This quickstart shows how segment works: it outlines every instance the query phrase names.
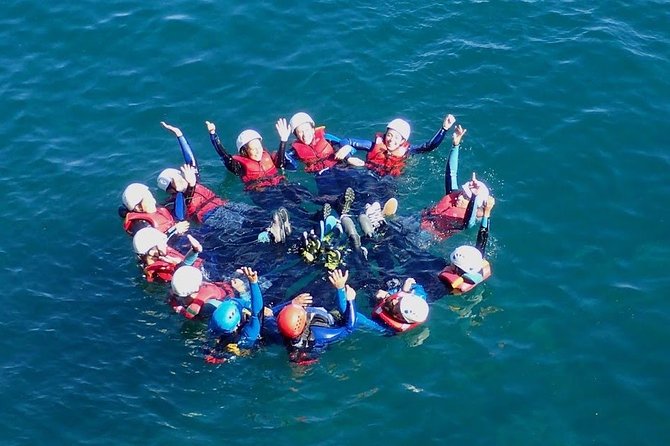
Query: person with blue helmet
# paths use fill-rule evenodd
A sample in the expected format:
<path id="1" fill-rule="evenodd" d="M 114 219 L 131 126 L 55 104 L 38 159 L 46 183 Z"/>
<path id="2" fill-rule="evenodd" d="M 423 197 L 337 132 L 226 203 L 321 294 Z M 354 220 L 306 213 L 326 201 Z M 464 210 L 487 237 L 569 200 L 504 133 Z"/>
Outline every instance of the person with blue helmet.
<path id="1" fill-rule="evenodd" d="M 290 301 L 272 308 L 272 313 L 276 315 L 276 325 L 286 347 L 290 361 L 302 365 L 307 365 L 316 362 L 321 354 L 329 345 L 342 340 L 354 331 L 356 320 L 355 293 L 347 294 L 345 289 L 348 276 L 348 272 L 343 274 L 339 269 L 329 275 L 330 283 L 336 288 L 338 297 L 345 301 L 343 312 L 329 311 L 322 307 L 312 307 L 313 297 L 307 293 L 302 293 Z"/>
<path id="2" fill-rule="evenodd" d="M 240 296 L 223 300 L 213 313 L 209 323 L 209 336 L 214 339 L 214 346 L 207 349 L 205 358 L 207 362 L 218 363 L 228 361 L 235 357 L 244 355 L 257 346 L 260 336 L 264 313 L 262 292 L 259 285 L 257 272 L 248 267 L 242 267 L 241 271 L 245 274 L 249 282 L 249 293 L 240 293 Z"/>

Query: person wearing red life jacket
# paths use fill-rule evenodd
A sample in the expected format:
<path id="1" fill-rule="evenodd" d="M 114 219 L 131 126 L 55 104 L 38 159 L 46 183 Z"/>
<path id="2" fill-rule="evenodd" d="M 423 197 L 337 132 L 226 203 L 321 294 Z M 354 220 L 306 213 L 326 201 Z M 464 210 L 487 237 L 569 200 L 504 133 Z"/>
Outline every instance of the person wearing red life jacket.
<path id="1" fill-rule="evenodd" d="M 338 142 L 342 148 L 347 148 L 349 152 L 342 152 L 341 156 L 355 153 L 355 150 L 363 150 L 367 152 L 366 167 L 380 176 L 398 176 L 402 174 L 407 160 L 413 154 L 429 152 L 436 149 L 441 143 L 450 127 L 455 123 L 455 117 L 449 113 L 445 118 L 441 127 L 431 140 L 421 145 L 412 145 L 409 141 L 411 130 L 410 124 L 405 120 L 397 118 L 389 122 L 384 133 L 377 133 L 373 140 L 368 140 L 352 138 L 343 138 Z"/>
<path id="2" fill-rule="evenodd" d="M 167 208 L 157 206 L 156 201 L 149 189 L 146 185 L 139 183 L 132 183 L 125 188 L 122 197 L 123 206 L 119 208 L 119 214 L 123 221 L 124 229 L 128 234 L 133 235 L 140 229 L 144 227 L 153 227 L 164 233 L 170 233 L 175 232 L 179 234 L 184 234 L 189 228 L 189 223 L 184 221 L 176 222 L 173 216 Z"/>
<path id="3" fill-rule="evenodd" d="M 290 134 L 285 119 L 281 125 L 277 125 L 277 129 L 280 135 L 280 142 L 279 149 L 274 154 L 270 154 L 263 146 L 262 137 L 256 130 L 246 129 L 239 134 L 236 141 L 237 154 L 232 155 L 227 152 L 216 133 L 216 126 L 212 122 L 206 121 L 207 128 L 210 134 L 210 140 L 228 170 L 242 179 L 246 190 L 261 190 L 268 187 L 274 187 L 286 181 L 282 173 L 284 168 L 286 143 Z"/>
<path id="4" fill-rule="evenodd" d="M 450 294 L 459 294 L 467 292 L 490 277 L 492 273 L 490 264 L 486 259 L 486 247 L 488 242 L 489 228 L 489 222 L 491 211 L 495 204 L 495 199 L 489 196 L 483 206 L 483 214 L 478 232 L 475 246 L 463 245 L 456 248 L 450 255 L 450 264 L 441 271 L 438 275 L 440 279 L 449 289 Z"/>
<path id="5" fill-rule="evenodd" d="M 179 208 L 183 206 L 185 213 L 184 218 L 193 220 L 198 223 L 202 223 L 216 209 L 225 205 L 227 201 L 220 198 L 211 190 L 200 183 L 200 174 L 198 164 L 190 145 L 180 129 L 161 121 L 162 126 L 173 133 L 177 138 L 185 162 L 180 171 L 176 169 L 164 169 L 157 179 L 158 187 L 170 194 L 169 202 L 174 206 L 176 213 Z M 178 201 L 184 200 L 183 204 Z"/>
<path id="6" fill-rule="evenodd" d="M 192 319 L 198 316 L 208 316 L 216 309 L 223 300 L 232 297 L 235 289 L 232 284 L 224 282 L 212 282 L 204 281 L 202 271 L 194 266 L 185 265 L 180 267 L 174 272 L 171 283 L 171 293 L 169 302 L 174 311 L 182 315 L 188 319 Z"/>
<path id="7" fill-rule="evenodd" d="M 170 282 L 174 272 L 177 268 L 183 265 L 192 265 L 198 268 L 202 267 L 202 260 L 198 258 L 198 254 L 202 252 L 202 246 L 195 238 L 190 235 L 186 236 L 191 244 L 191 248 L 185 255 L 167 244 L 170 237 L 156 229 L 152 227 L 147 227 L 139 230 L 133 238 L 133 248 L 138 258 L 138 262 L 143 271 L 145 279 L 149 282 Z"/>
<path id="8" fill-rule="evenodd" d="M 417 284 L 413 278 L 409 278 L 405 280 L 402 289 L 380 290 L 376 293 L 377 302 L 372 312 L 372 319 L 378 322 L 395 333 L 408 331 L 417 327 L 422 324 L 427 320 L 429 312 L 429 307 L 426 300 L 427 296 L 425 291 L 422 286 Z"/>
<path id="9" fill-rule="evenodd" d="M 265 224 L 269 218 L 267 210 L 243 203 L 233 202 L 219 198 L 214 192 L 200 183 L 198 163 L 190 146 L 181 129 L 161 121 L 162 126 L 173 133 L 177 138 L 186 164 L 179 170 L 172 168 L 164 169 L 157 178 L 157 186 L 171 195 L 167 203 L 173 206 L 178 215 L 180 208 L 184 209 L 184 217 L 193 220 L 198 223 L 205 223 L 209 226 L 227 230 L 234 233 L 243 228 L 248 228 L 252 233 L 253 238 L 263 237 L 263 232 L 267 239 L 280 243 L 290 235 L 290 224 L 288 220 L 288 213 L 275 213 L 269 225 Z"/>
<path id="10" fill-rule="evenodd" d="M 358 158 L 349 155 L 350 150 L 347 148 L 341 148 L 336 151 L 328 140 L 323 126 L 315 127 L 315 123 L 311 116 L 304 112 L 298 112 L 293 115 L 289 122 L 289 127 L 296 139 L 292 142 L 291 149 L 286 154 L 287 160 L 291 161 L 295 158 L 304 163 L 304 168 L 306 172 L 320 174 L 324 171 L 337 165 L 342 162 L 350 165 L 359 167 L 364 166 L 365 162 Z M 276 125 L 281 125 L 280 120 Z"/>
<path id="11" fill-rule="evenodd" d="M 435 205 L 423 211 L 420 225 L 422 229 L 441 239 L 447 238 L 455 233 L 467 228 L 473 227 L 483 214 L 483 206 L 489 196 L 489 189 L 485 184 L 477 179 L 474 173 L 471 180 L 459 187 L 457 178 L 460 143 L 467 130 L 458 125 L 454 129 L 452 146 L 445 169 L 445 196 Z"/>

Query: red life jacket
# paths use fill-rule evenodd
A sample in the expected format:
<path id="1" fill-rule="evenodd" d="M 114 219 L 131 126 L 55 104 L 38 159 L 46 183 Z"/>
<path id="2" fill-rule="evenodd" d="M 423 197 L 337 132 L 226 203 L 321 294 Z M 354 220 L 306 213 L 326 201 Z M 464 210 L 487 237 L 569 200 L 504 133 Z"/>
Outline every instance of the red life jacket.
<path id="1" fill-rule="evenodd" d="M 157 211 L 153 213 L 137 212 L 128 212 L 125 217 L 124 222 L 124 230 L 130 234 L 130 227 L 137 221 L 146 221 L 153 227 L 165 233 L 169 229 L 175 224 L 174 218 L 168 209 L 164 207 L 157 207 Z"/>
<path id="2" fill-rule="evenodd" d="M 212 191 L 206 187 L 198 183 L 194 186 L 194 191 L 191 197 L 187 201 L 187 209 L 186 207 L 187 218 L 193 217 L 198 223 L 202 223 L 205 214 L 217 207 L 224 205 L 227 201 L 220 198 Z"/>
<path id="3" fill-rule="evenodd" d="M 375 143 L 373 147 L 367 155 L 366 163 L 366 167 L 381 176 L 389 175 L 394 176 L 399 176 L 404 168 L 410 152 L 406 151 L 404 155 L 399 157 L 391 155 L 384 142 L 382 133 L 377 133 L 375 139 Z M 409 144 L 406 140 L 402 145 L 409 149 Z"/>
<path id="4" fill-rule="evenodd" d="M 372 316 L 378 318 L 387 326 L 397 332 L 405 332 L 422 324 L 419 323 L 408 323 L 404 321 L 399 321 L 390 311 L 391 306 L 397 304 L 397 301 L 400 299 L 402 291 L 397 293 L 387 296 L 378 303 L 373 310 Z"/>
<path id="5" fill-rule="evenodd" d="M 456 204 L 460 191 L 455 191 L 446 195 L 433 207 L 424 211 L 421 220 L 421 229 L 429 232 L 440 238 L 448 238 L 456 232 L 462 229 L 465 219 L 466 209 L 457 207 Z"/>
<path id="6" fill-rule="evenodd" d="M 234 291 L 231 285 L 226 282 L 203 282 L 201 285 L 195 297 L 185 306 L 176 296 L 172 295 L 171 296 L 169 303 L 175 312 L 182 314 L 188 319 L 192 319 L 198 314 L 192 314 L 187 311 L 187 305 L 198 304 L 201 308 L 208 301 L 212 299 L 221 300 L 234 296 Z"/>
<path id="7" fill-rule="evenodd" d="M 467 292 L 477 285 L 469 282 L 457 268 L 452 265 L 449 265 L 440 272 L 438 276 L 443 282 L 451 287 L 450 294 L 459 294 Z M 484 259 L 482 262 L 482 266 L 481 273 L 483 277 L 483 281 L 487 280 L 492 275 L 490 265 L 488 261 Z"/>
<path id="8" fill-rule="evenodd" d="M 325 138 L 325 127 L 319 127 L 315 129 L 314 139 L 310 145 L 306 144 L 297 140 L 293 142 L 292 146 L 298 157 L 305 165 L 305 172 L 315 172 L 332 167 L 339 162 L 334 157 L 335 152 L 331 144 Z"/>
<path id="9" fill-rule="evenodd" d="M 148 282 L 170 282 L 175 271 L 181 264 L 184 260 L 185 256 L 175 249 L 169 246 L 168 245 L 167 256 L 178 258 L 182 261 L 176 264 L 166 261 L 159 258 L 149 265 L 148 265 L 143 268 L 144 276 Z M 199 258 L 194 262 L 193 266 L 200 269 L 204 262 Z"/>
<path id="10" fill-rule="evenodd" d="M 255 161 L 248 157 L 239 155 L 233 155 L 232 158 L 243 166 L 243 172 L 241 178 L 245 185 L 245 189 L 258 189 L 270 186 L 275 186 L 281 182 L 284 178 L 278 171 L 270 154 L 264 150 L 260 161 Z"/>

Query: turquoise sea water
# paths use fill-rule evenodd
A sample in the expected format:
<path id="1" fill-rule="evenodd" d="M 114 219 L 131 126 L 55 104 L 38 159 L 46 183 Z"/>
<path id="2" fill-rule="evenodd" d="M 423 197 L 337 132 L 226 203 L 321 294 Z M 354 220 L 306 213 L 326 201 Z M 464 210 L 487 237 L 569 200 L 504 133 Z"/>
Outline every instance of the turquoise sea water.
<path id="1" fill-rule="evenodd" d="M 668 213 L 664 202 L 670 195 L 667 121 L 670 114 L 670 8 L 667 2 L 433 2 L 229 2 L 42 2 L 9 0 L 0 5 L 0 130 L 5 142 L 0 182 L 5 200 L 0 216 L 4 310 L 0 319 L 1 444 L 185 444 L 376 444 L 587 445 L 669 444 L 670 438 L 669 340 L 670 304 Z M 288 366 L 283 349 L 272 346 L 250 359 L 221 367 L 203 363 L 199 348 L 203 328 L 171 314 L 162 299 L 163 289 L 142 283 L 116 213 L 123 187 L 134 180 L 153 185 L 160 169 L 181 161 L 176 142 L 159 124 L 162 119 L 182 127 L 202 163 L 203 181 L 222 195 L 248 202 L 237 179 L 227 174 L 209 143 L 203 121 L 214 120 L 227 147 L 242 128 L 255 127 L 275 146 L 274 120 L 304 109 L 335 133 L 367 137 L 397 115 L 411 120 L 415 141 L 427 140 L 450 112 L 468 129 L 461 158 L 461 176 L 475 169 L 497 197 L 490 242 L 494 277 L 471 296 L 443 298 L 433 306 L 430 323 L 420 332 L 388 339 L 360 333 L 328 352 L 316 366 L 301 371 Z M 411 161 L 399 199 L 402 213 L 413 214 L 441 197 L 447 145 Z M 443 254 L 475 234 L 468 233 L 431 248 Z M 291 172 L 291 179 L 312 187 L 309 175 Z"/>

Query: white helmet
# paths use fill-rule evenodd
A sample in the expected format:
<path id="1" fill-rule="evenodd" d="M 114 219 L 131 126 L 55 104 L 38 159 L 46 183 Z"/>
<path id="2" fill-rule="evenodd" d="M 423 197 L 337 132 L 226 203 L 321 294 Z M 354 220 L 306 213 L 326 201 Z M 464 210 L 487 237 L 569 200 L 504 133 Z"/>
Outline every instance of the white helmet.
<path id="1" fill-rule="evenodd" d="M 467 273 L 476 273 L 480 271 L 482 267 L 483 257 L 481 252 L 473 246 L 464 245 L 456 248 L 450 255 L 450 260 L 452 264 Z"/>
<path id="2" fill-rule="evenodd" d="M 478 197 L 481 201 L 482 205 L 489 195 L 489 190 L 487 186 L 482 182 L 478 180 L 475 180 L 479 190 Z M 471 199 L 473 194 L 472 193 L 470 186 L 472 183 L 472 181 L 468 181 L 462 185 L 462 190 L 467 199 Z"/>
<path id="3" fill-rule="evenodd" d="M 298 112 L 291 117 L 289 124 L 291 131 L 294 132 L 296 128 L 305 123 L 309 123 L 313 126 L 316 124 L 309 114 L 302 112 Z"/>
<path id="4" fill-rule="evenodd" d="M 177 176 L 181 176 L 181 172 L 179 170 L 172 168 L 167 168 L 162 171 L 159 175 L 157 179 L 157 184 L 159 188 L 165 191 L 167 190 L 173 180 Z"/>
<path id="5" fill-rule="evenodd" d="M 410 124 L 406 121 L 399 118 L 397 118 L 388 123 L 387 129 L 391 129 L 396 131 L 406 140 L 408 140 L 411 132 Z"/>
<path id="6" fill-rule="evenodd" d="M 122 200 L 124 205 L 128 210 L 132 210 L 144 199 L 147 194 L 150 194 L 150 190 L 146 185 L 139 183 L 132 183 L 126 187 L 124 191 L 122 196 Z"/>
<path id="7" fill-rule="evenodd" d="M 167 235 L 155 228 L 151 227 L 146 227 L 139 230 L 133 237 L 133 247 L 135 252 L 140 255 L 145 255 L 148 251 L 157 246 L 163 246 L 167 244 Z"/>
<path id="8" fill-rule="evenodd" d="M 186 297 L 198 291 L 202 283 L 203 277 L 202 273 L 198 268 L 191 266 L 182 266 L 175 271 L 172 278 L 171 287 L 173 291 L 177 296 Z"/>
<path id="9" fill-rule="evenodd" d="M 239 153 L 242 147 L 244 146 L 254 139 L 258 139 L 262 141 L 261 135 L 257 131 L 250 129 L 248 129 L 241 132 L 237 138 L 236 143 L 236 147 Z"/>
<path id="10" fill-rule="evenodd" d="M 409 323 L 422 323 L 426 321 L 429 313 L 429 307 L 426 301 L 422 298 L 413 294 L 401 292 L 401 295 L 399 303 L 400 308 L 400 312 L 404 319 Z"/>

